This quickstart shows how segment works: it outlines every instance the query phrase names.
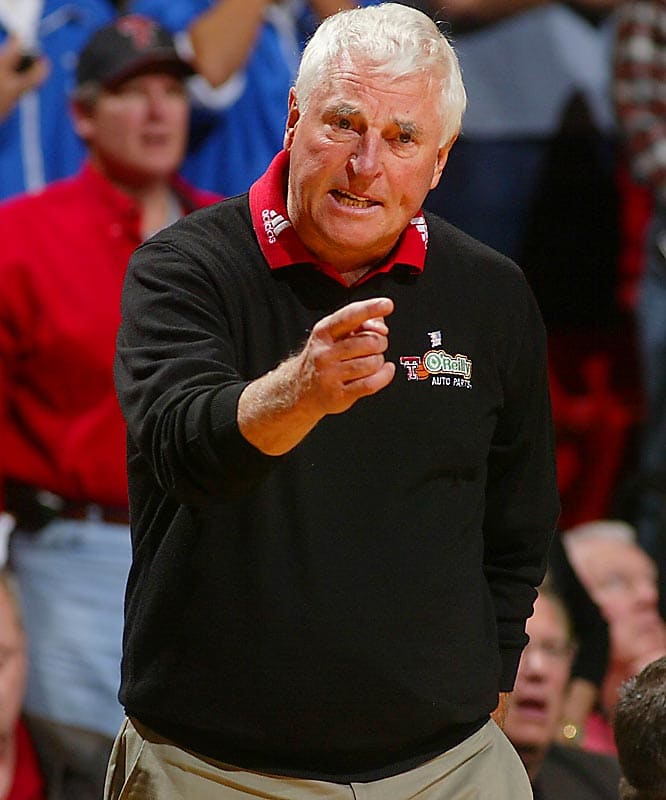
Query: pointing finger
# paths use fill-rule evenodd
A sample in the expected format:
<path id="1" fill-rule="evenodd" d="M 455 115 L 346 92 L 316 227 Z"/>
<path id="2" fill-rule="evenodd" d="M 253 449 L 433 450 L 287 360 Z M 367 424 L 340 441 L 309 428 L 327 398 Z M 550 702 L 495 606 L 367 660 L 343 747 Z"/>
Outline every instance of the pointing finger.
<path id="1" fill-rule="evenodd" d="M 394 307 L 393 301 L 388 298 L 373 298 L 366 300 L 354 302 L 347 305 L 320 321 L 316 327 L 320 327 L 334 340 L 338 340 L 347 336 L 372 320 L 371 327 L 379 324 L 377 320 L 391 313 Z"/>

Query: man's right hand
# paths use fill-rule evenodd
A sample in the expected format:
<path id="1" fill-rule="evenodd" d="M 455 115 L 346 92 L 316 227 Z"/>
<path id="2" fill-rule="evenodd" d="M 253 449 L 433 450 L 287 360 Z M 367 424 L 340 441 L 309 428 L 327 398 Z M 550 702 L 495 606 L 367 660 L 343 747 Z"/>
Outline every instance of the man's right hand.
<path id="1" fill-rule="evenodd" d="M 386 386 L 392 379 L 395 372 L 395 365 L 385 360 L 383 355 L 388 346 L 388 328 L 383 318 L 393 311 L 393 302 L 386 298 L 376 298 L 370 300 L 351 303 L 319 321 L 314 327 L 304 349 L 298 358 L 300 362 L 299 379 L 304 401 L 310 403 L 321 415 L 345 411 L 360 398 L 375 393 Z"/>
<path id="2" fill-rule="evenodd" d="M 43 58 L 39 58 L 24 71 L 17 71 L 23 55 L 22 47 L 18 39 L 14 36 L 10 36 L 0 47 L 0 123 L 13 109 L 21 95 L 37 87 L 45 80 L 49 73 L 49 67 L 47 61 Z"/>
<path id="3" fill-rule="evenodd" d="M 383 319 L 393 311 L 393 302 L 387 298 L 375 298 L 352 303 L 323 318 L 314 327 L 302 351 L 283 362 L 274 370 L 248 385 L 241 395 L 238 408 L 238 422 L 241 433 L 252 444 L 267 455 L 280 455 L 293 449 L 325 415 L 344 412 L 362 397 L 374 394 L 389 384 L 395 373 L 395 365 L 385 360 L 384 354 L 388 346 L 388 327 Z"/>

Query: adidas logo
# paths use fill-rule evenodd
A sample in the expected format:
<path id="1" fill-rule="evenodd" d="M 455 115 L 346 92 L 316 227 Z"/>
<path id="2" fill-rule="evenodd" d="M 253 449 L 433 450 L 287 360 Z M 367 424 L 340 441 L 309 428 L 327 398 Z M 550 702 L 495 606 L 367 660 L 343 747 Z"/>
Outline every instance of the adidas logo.
<path id="1" fill-rule="evenodd" d="M 267 237 L 270 243 L 274 244 L 278 236 L 287 228 L 291 226 L 290 221 L 280 214 L 273 210 L 264 209 L 262 212 L 262 219 Z"/>
<path id="2" fill-rule="evenodd" d="M 410 222 L 414 225 L 421 236 L 423 243 L 427 248 L 428 240 L 428 231 L 427 224 L 423 216 L 419 216 L 411 219 Z"/>

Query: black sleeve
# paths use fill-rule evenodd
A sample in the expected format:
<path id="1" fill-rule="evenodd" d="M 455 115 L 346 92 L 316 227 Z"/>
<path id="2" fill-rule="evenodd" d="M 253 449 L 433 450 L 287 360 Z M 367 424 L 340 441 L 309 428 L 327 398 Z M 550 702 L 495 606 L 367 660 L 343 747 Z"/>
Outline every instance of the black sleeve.
<path id="1" fill-rule="evenodd" d="M 503 665 L 500 688 L 503 692 L 512 690 L 522 650 L 526 643 L 525 622 L 532 612 L 536 589 L 545 574 L 548 548 L 559 516 L 559 501 L 556 482 L 553 427 L 551 416 L 547 370 L 545 330 L 535 301 L 522 277 L 516 289 L 515 305 L 522 308 L 522 324 L 512 338 L 515 342 L 510 363 L 503 378 L 504 400 L 489 453 L 484 526 L 484 569 L 494 603 Z"/>
<path id="2" fill-rule="evenodd" d="M 251 486 L 266 473 L 277 459 L 263 454 L 244 439 L 237 426 L 237 405 L 241 393 L 248 382 L 239 375 L 236 347 L 231 334 L 219 286 L 213 285 L 209 269 L 171 243 L 151 241 L 139 248 L 131 259 L 123 290 L 121 327 L 118 334 L 115 375 L 118 396 L 128 427 L 128 436 L 150 467 L 161 488 L 183 503 L 196 504 L 237 495 Z"/>

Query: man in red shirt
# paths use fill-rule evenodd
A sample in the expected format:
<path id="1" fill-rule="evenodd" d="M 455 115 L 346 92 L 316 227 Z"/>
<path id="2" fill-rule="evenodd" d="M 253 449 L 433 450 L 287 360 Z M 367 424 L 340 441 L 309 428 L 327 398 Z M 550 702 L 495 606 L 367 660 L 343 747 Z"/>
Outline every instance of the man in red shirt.
<path id="1" fill-rule="evenodd" d="M 23 196 L 0 206 L 0 436 L 0 473 L 5 508 L 18 520 L 9 551 L 24 602 L 30 664 L 26 700 L 27 718 L 49 780 L 49 797 L 100 798 L 109 749 L 123 714 L 117 700 L 124 588 L 130 561 L 125 454 L 125 428 L 114 393 L 112 367 L 121 287 L 129 255 L 143 240 L 192 210 L 218 199 L 192 189 L 175 175 L 185 150 L 189 109 L 184 83 L 191 70 L 178 56 L 168 33 L 146 17 L 123 16 L 95 33 L 80 55 L 72 111 L 76 129 L 89 148 L 89 158 L 78 176 L 53 184 L 39 194 Z"/>

